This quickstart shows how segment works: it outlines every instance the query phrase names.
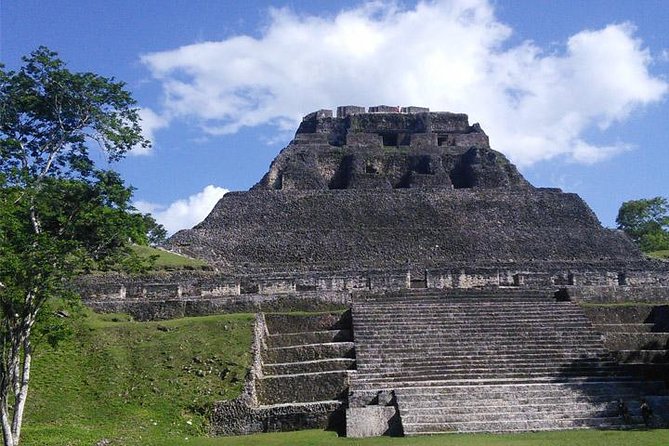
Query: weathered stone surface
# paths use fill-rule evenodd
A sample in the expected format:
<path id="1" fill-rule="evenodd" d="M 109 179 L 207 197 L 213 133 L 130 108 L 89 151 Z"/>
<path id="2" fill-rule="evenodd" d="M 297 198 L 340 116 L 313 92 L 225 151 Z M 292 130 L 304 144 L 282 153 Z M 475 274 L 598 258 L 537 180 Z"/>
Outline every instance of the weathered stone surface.
<path id="1" fill-rule="evenodd" d="M 517 170 L 502 154 L 489 148 L 488 138 L 478 124 L 470 126 L 466 115 L 447 113 L 357 113 L 356 115 L 335 119 L 312 113 L 305 118 L 293 141 L 273 162 L 269 171 L 253 190 L 319 190 L 357 188 L 373 189 L 412 188 L 449 188 L 530 187 Z M 415 174 L 429 176 L 435 180 L 425 184 L 415 182 Z"/>
<path id="2" fill-rule="evenodd" d="M 306 404 L 263 406 L 253 407 L 237 400 L 215 403 L 210 420 L 211 424 L 211 433 L 215 435 L 245 435 L 254 433 L 284 431 L 307 429 L 327 429 L 338 430 L 343 422 L 343 414 L 342 405 L 340 401 L 321 402 Z"/>
<path id="3" fill-rule="evenodd" d="M 397 408 L 393 406 L 366 406 L 368 407 L 350 408 L 346 410 L 346 437 L 358 438 L 388 435 L 398 429 L 399 420 L 397 414 Z"/>
<path id="4" fill-rule="evenodd" d="M 169 241 L 173 248 L 207 259 L 223 268 L 242 270 L 272 269 L 282 270 L 297 269 L 397 268 L 409 264 L 416 268 L 435 268 L 460 262 L 472 265 L 488 262 L 507 262 L 530 263 L 534 261 L 575 262 L 644 260 L 643 256 L 627 237 L 617 231 L 603 229 L 594 215 L 577 195 L 564 193 L 553 189 L 524 190 L 499 189 L 474 192 L 467 190 L 394 190 L 386 192 L 375 190 L 309 191 L 260 191 L 226 194 L 205 221 L 191 230 L 179 232 Z"/>

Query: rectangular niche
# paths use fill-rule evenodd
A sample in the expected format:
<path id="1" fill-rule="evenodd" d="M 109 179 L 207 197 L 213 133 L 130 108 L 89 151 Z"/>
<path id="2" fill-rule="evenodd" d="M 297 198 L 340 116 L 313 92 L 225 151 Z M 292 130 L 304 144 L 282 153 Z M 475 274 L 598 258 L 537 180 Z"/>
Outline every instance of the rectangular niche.
<path id="1" fill-rule="evenodd" d="M 396 133 L 384 133 L 386 134 L 382 134 L 383 146 L 390 147 L 397 147 L 399 144 L 398 138 L 398 134 Z"/>

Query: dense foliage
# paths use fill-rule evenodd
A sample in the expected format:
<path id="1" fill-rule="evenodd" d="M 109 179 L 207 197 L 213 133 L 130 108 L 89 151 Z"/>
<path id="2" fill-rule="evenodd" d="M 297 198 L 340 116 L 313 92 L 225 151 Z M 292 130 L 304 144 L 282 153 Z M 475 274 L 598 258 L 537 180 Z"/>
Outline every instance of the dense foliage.
<path id="1" fill-rule="evenodd" d="M 633 200 L 625 202 L 620 207 L 616 221 L 618 228 L 626 232 L 639 246 L 645 252 L 657 251 L 669 249 L 669 203 L 667 199 L 663 197 L 655 197 L 650 199 L 645 199 Z"/>

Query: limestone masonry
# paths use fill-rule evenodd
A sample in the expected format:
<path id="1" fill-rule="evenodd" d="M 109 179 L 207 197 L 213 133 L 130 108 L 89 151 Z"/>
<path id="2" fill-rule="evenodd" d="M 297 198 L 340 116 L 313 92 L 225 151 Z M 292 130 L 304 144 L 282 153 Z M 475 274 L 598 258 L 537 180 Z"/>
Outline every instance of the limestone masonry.
<path id="1" fill-rule="evenodd" d="M 326 426 L 351 436 L 419 434 L 444 432 L 513 431 L 583 428 L 635 428 L 645 423 L 660 426 L 668 423 L 669 263 L 646 258 L 623 232 L 603 228 L 592 211 L 577 195 L 530 185 L 504 155 L 490 148 L 487 134 L 463 114 L 431 112 L 425 107 L 345 106 L 336 110 L 319 110 L 305 116 L 293 140 L 275 159 L 266 174 L 250 191 L 227 193 L 202 223 L 177 233 L 165 244 L 168 249 L 208 261 L 212 271 L 186 271 L 138 276 L 112 275 L 83 277 L 78 285 L 88 305 L 102 311 L 125 311 L 142 320 L 237 311 L 256 311 L 254 361 L 245 392 L 238 400 L 218 403 L 212 412 L 213 433 L 232 434 Z M 654 416 L 646 421 L 639 410 L 643 400 L 652 405 Z M 322 311 L 317 315 L 285 314 L 295 310 Z M 628 306 L 592 306 L 626 301 Z"/>

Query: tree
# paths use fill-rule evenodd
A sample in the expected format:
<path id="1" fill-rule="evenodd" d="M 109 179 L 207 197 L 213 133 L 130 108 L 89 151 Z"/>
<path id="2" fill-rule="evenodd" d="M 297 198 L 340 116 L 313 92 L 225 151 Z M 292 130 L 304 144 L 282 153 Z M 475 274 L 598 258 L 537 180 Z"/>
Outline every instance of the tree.
<path id="1" fill-rule="evenodd" d="M 0 64 L 0 310 L 2 317 L 0 336 L 2 355 L 0 362 L 0 416 L 5 446 L 18 446 L 30 378 L 31 361 L 36 333 L 48 331 L 48 326 L 40 326 L 40 320 L 47 317 L 46 306 L 55 298 L 71 298 L 73 294 L 68 285 L 74 276 L 86 270 L 108 268 L 119 263 L 128 268 L 141 267 L 141 260 L 128 255 L 130 242 L 147 243 L 147 217 L 135 212 L 130 203 L 132 188 L 126 187 L 117 172 L 97 167 L 90 153 L 99 149 L 109 163 L 120 159 L 134 146 L 148 147 L 149 142 L 142 136 L 135 102 L 122 83 L 91 73 L 74 73 L 69 71 L 55 53 L 41 47 L 23 59 L 24 65 L 17 71 L 6 71 Z"/>
<path id="2" fill-rule="evenodd" d="M 633 200 L 625 202 L 620 207 L 616 221 L 618 228 L 625 232 L 638 244 L 642 251 L 646 252 L 669 249 L 669 203 L 665 197 L 655 197 L 650 199 L 645 199 Z"/>

